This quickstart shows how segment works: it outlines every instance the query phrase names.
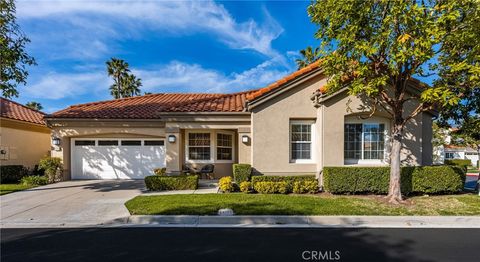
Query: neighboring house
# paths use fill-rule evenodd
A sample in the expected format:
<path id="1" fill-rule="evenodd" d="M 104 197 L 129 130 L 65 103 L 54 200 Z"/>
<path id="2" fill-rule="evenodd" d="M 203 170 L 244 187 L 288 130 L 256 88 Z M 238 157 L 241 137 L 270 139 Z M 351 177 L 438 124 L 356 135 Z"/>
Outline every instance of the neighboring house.
<path id="1" fill-rule="evenodd" d="M 467 159 L 471 161 L 471 166 L 476 166 L 479 159 L 478 154 L 478 153 L 475 149 L 468 147 L 464 147 L 452 145 L 445 145 L 444 148 L 444 159 L 448 160 L 449 159 Z"/>
<path id="2" fill-rule="evenodd" d="M 45 114 L 39 111 L 33 110 L 25 106 L 10 100 L 4 98 L 0 98 L 1 105 L 0 111 L 1 115 L 0 120 L 0 163 L 2 166 L 7 165 L 22 165 L 29 168 L 33 168 L 39 161 L 43 157 L 50 154 L 51 144 L 51 131 L 46 125 L 43 119 Z"/>
<path id="3" fill-rule="evenodd" d="M 388 114 L 379 109 L 372 118 L 365 118 L 371 110 L 369 100 L 348 95 L 345 89 L 328 96 L 318 90 L 326 84 L 326 77 L 317 62 L 264 88 L 232 94 L 156 94 L 76 105 L 46 116 L 46 120 L 61 143 L 52 154 L 63 158 L 68 178 L 77 179 L 141 178 L 152 173 L 152 168 L 166 166 L 168 172 L 179 173 L 185 164 L 200 166 L 210 163 L 215 164 L 215 177 L 231 175 L 233 163 L 251 163 L 257 172 L 270 175 L 320 174 L 324 166 L 360 165 L 388 165 L 388 158 L 391 121 Z M 428 165 L 432 163 L 432 111 L 418 115 L 407 127 L 402 159 L 406 165 Z M 422 85 L 419 81 L 412 81 L 409 87 L 410 92 L 418 92 Z M 410 111 L 417 102 L 410 100 L 406 106 Z"/>

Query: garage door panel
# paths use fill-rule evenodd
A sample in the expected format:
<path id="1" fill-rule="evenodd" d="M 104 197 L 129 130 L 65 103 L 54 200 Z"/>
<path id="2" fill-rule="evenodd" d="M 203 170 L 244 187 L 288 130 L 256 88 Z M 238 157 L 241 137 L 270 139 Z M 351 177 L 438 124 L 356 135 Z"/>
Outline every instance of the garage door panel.
<path id="1" fill-rule="evenodd" d="M 165 167 L 165 146 L 142 146 L 133 145 L 123 146 L 98 146 L 98 142 L 95 146 L 72 146 L 72 179 L 140 179 L 152 174 L 154 168 Z"/>

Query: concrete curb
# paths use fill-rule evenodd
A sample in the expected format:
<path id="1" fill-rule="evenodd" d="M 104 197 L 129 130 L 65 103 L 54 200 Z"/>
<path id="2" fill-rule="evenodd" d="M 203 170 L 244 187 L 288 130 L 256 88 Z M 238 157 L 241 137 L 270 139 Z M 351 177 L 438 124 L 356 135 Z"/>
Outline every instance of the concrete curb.
<path id="1" fill-rule="evenodd" d="M 142 226 L 153 227 L 158 226 L 177 227 L 305 227 L 328 228 L 396 228 L 480 228 L 480 217 L 476 216 L 224 216 L 162 216 L 144 216 L 134 215 L 129 217 L 128 222 L 122 226 Z"/>
<path id="2" fill-rule="evenodd" d="M 70 221 L 61 224 L 55 223 L 18 223 L 14 222 L 10 223 L 1 223 L 0 228 L 107 228 L 130 227 L 217 227 L 241 228 L 243 227 L 260 228 L 288 228 L 389 228 L 480 228 L 480 216 L 209 216 L 187 215 L 172 216 L 170 215 L 134 215 L 127 217 L 122 217 L 102 223 L 94 222 L 95 221 L 81 223 Z"/>

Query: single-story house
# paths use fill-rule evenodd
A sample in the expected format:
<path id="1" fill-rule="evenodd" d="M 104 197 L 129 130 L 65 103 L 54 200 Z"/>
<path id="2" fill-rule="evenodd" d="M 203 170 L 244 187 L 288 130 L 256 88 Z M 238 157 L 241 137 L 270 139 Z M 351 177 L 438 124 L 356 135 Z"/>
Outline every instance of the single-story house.
<path id="1" fill-rule="evenodd" d="M 444 158 L 445 160 L 456 159 L 467 159 L 471 161 L 471 165 L 476 167 L 479 160 L 479 159 L 477 150 L 474 149 L 470 147 L 465 147 L 453 145 L 449 144 L 450 145 L 444 145 Z"/>
<path id="2" fill-rule="evenodd" d="M 9 165 L 22 165 L 28 168 L 32 168 L 37 165 L 40 159 L 45 156 L 50 154 L 51 146 L 51 131 L 46 125 L 43 119 L 45 113 L 31 109 L 25 106 L 10 100 L 4 98 L 0 98 L 0 163 L 2 166 Z"/>
<path id="3" fill-rule="evenodd" d="M 318 90 L 326 84 L 326 76 L 317 62 L 263 88 L 231 94 L 204 94 L 170 93 L 155 94 L 75 105 L 49 115 L 45 118 L 53 133 L 62 142 L 51 154 L 63 158 L 67 179 L 117 179 L 140 178 L 152 174 L 152 169 L 165 166 L 168 172 L 179 173 L 185 165 L 200 166 L 211 163 L 215 165 L 214 177 L 231 175 L 233 163 L 250 163 L 255 171 L 267 175 L 281 175 L 320 174 L 324 166 L 362 165 L 388 165 L 389 137 L 391 121 L 388 114 L 380 109 L 370 118 L 365 117 L 371 112 L 370 102 L 365 98 L 350 96 L 345 89 L 327 96 Z M 408 165 L 428 165 L 432 163 L 432 112 L 426 112 L 417 116 L 406 128 L 407 137 L 401 159 Z M 409 90 L 417 93 L 422 84 L 418 81 L 412 81 Z M 417 102 L 411 99 L 406 106 L 411 110 Z"/>

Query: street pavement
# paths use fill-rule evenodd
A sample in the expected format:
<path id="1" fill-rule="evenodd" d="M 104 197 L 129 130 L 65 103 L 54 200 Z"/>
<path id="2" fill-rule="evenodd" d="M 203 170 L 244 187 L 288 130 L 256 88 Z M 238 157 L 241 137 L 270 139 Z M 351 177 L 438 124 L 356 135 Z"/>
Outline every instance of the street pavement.
<path id="1" fill-rule="evenodd" d="M 399 229 L 377 228 L 165 228 L 97 228 L 43 229 L 1 229 L 1 262 L 20 261 L 198 261 L 370 261 L 479 261 L 480 239 L 480 229 Z"/>

